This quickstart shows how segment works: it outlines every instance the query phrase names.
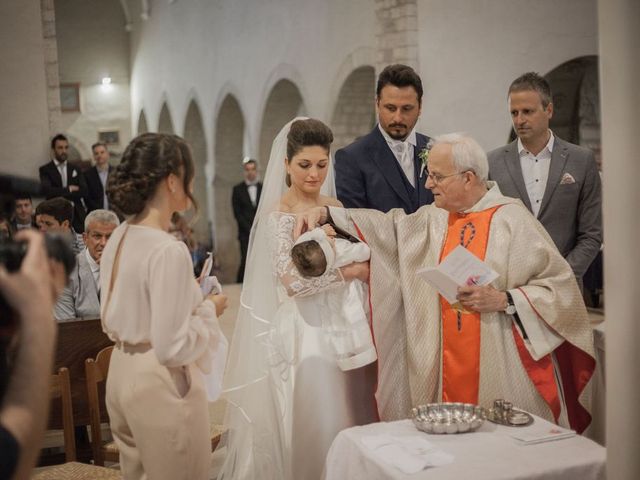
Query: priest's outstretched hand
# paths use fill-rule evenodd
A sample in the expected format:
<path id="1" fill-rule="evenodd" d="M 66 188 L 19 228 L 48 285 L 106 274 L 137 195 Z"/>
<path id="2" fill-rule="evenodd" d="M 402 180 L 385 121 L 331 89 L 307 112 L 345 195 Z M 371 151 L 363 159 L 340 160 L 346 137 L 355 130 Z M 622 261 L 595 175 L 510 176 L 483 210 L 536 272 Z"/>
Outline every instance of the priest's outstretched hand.
<path id="1" fill-rule="evenodd" d="M 328 218 L 328 207 L 322 206 L 312 208 L 303 213 L 297 215 L 297 219 L 293 234 L 294 242 L 303 233 L 327 222 Z"/>

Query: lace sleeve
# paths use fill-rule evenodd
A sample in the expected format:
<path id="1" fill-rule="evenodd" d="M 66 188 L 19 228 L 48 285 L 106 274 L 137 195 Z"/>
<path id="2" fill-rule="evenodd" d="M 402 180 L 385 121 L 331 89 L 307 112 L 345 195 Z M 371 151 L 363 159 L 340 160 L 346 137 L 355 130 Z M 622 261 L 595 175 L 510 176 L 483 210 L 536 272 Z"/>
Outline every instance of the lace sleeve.
<path id="1" fill-rule="evenodd" d="M 291 250 L 294 244 L 292 234 L 296 220 L 295 215 L 275 212 L 269 216 L 269 230 L 268 241 L 272 259 L 273 271 L 279 282 L 285 289 L 288 295 L 294 297 L 300 297 L 312 295 L 345 284 L 339 268 L 332 268 L 319 277 L 307 278 L 301 276 L 291 260 Z"/>

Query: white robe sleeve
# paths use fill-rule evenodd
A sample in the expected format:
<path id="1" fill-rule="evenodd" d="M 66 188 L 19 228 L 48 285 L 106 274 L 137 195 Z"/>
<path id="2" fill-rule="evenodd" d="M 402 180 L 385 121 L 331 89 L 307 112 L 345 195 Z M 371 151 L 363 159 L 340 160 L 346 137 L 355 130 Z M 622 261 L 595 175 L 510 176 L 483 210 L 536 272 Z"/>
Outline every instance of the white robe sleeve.
<path id="1" fill-rule="evenodd" d="M 515 304 L 517 313 L 528 338 L 527 340 L 523 339 L 526 347 L 533 359 L 537 361 L 546 355 L 550 354 L 552 351 L 563 343 L 564 339 L 553 331 L 538 315 L 530 304 L 525 295 L 518 289 L 509 290 Z M 522 337 L 522 333 L 518 327 L 518 332 Z"/>
<path id="2" fill-rule="evenodd" d="M 150 264 L 149 281 L 149 290 L 151 310 L 150 339 L 159 362 L 169 367 L 174 367 L 196 363 L 204 373 L 208 373 L 212 366 L 214 353 L 217 349 L 220 338 L 215 306 L 210 300 L 202 300 L 202 294 L 193 275 L 191 258 L 186 245 L 181 242 L 168 242 L 153 252 Z"/>

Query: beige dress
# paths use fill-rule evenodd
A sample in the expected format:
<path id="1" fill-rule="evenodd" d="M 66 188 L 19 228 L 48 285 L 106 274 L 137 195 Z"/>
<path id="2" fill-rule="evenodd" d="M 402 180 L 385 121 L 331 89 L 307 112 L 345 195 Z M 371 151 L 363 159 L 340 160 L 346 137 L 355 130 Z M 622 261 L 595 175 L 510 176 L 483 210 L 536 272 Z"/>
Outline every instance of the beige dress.
<path id="1" fill-rule="evenodd" d="M 219 340 L 215 307 L 211 301 L 204 300 L 193 274 L 193 266 L 187 247 L 166 232 L 152 228 L 124 223 L 114 231 L 104 251 L 101 262 L 101 313 L 103 329 L 116 344 L 111 360 L 107 386 L 107 404 L 114 438 L 120 450 L 121 467 L 126 479 L 199 479 L 208 477 L 210 462 L 209 420 L 206 395 L 203 383 L 203 373 L 210 371 Z M 116 279 L 110 296 L 109 288 L 118 246 L 122 240 Z"/>

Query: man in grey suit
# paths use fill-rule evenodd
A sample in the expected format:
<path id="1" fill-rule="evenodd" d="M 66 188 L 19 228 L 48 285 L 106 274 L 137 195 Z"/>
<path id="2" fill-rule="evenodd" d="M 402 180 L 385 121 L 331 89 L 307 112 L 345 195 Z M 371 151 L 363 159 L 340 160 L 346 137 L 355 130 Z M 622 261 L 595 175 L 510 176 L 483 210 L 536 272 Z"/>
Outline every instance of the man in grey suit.
<path id="1" fill-rule="evenodd" d="M 120 224 L 117 215 L 113 212 L 101 209 L 97 209 L 89 213 L 85 219 L 85 230 L 83 234 L 86 248 L 76 256 L 76 265 L 70 275 L 69 281 L 54 308 L 54 316 L 57 321 L 62 321 L 80 318 L 92 319 L 100 317 L 100 302 L 99 298 L 100 288 L 100 259 L 105 246 L 113 231 Z"/>
<path id="2" fill-rule="evenodd" d="M 504 195 L 519 198 L 547 230 L 560 252 L 571 266 L 576 277 L 580 280 L 600 249 L 602 241 L 601 182 L 593 152 L 587 149 L 567 142 L 555 136 L 549 128 L 549 122 L 553 113 L 552 94 L 546 79 L 531 71 L 514 80 L 509 89 L 508 97 L 509 109 L 517 139 L 511 143 L 489 152 L 490 179 L 495 180 Z"/>

